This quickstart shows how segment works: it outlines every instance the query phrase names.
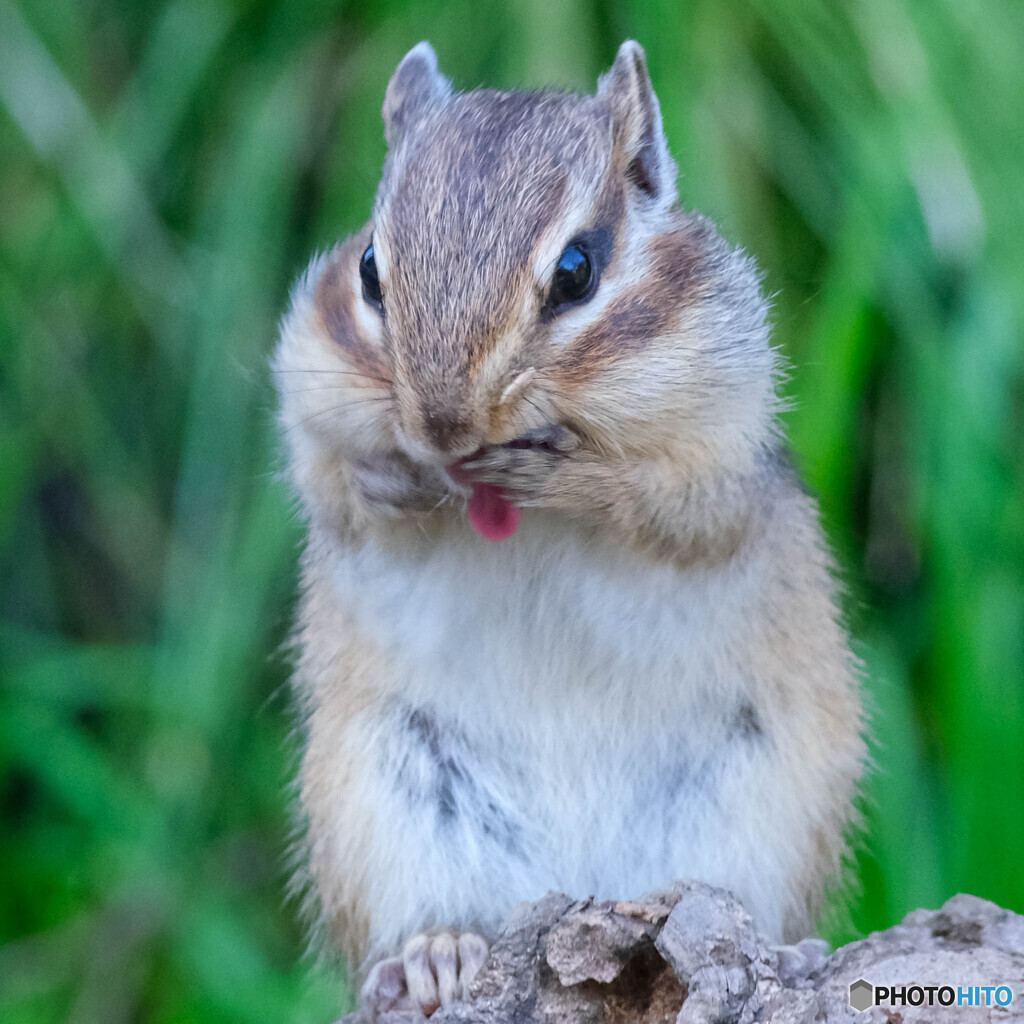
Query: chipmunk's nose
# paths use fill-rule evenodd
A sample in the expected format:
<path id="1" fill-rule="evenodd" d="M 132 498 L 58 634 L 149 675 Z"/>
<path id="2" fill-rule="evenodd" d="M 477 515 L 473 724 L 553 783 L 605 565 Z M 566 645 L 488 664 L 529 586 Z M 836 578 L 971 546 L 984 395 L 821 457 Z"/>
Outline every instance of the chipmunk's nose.
<path id="1" fill-rule="evenodd" d="M 410 456 L 418 460 L 443 465 L 448 465 L 476 451 L 480 445 L 479 434 L 469 419 L 447 408 L 420 406 L 414 418 L 403 417 L 403 421 L 397 432 L 400 443 Z"/>
<path id="2" fill-rule="evenodd" d="M 423 429 L 426 439 L 441 452 L 448 454 L 467 446 L 472 432 L 472 424 L 464 417 L 448 409 L 426 407 L 423 411 Z"/>

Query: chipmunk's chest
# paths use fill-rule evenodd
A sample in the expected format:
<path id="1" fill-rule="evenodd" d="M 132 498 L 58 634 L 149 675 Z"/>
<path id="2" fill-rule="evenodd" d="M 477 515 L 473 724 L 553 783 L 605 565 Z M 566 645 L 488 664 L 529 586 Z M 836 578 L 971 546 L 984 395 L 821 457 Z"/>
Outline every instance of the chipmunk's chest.
<path id="1" fill-rule="evenodd" d="M 743 579 L 703 574 L 684 574 L 542 512 L 530 511 L 516 535 L 500 543 L 487 542 L 455 522 L 428 546 L 398 551 L 371 546 L 344 554 L 335 571 L 335 584 L 368 635 L 385 648 L 401 674 L 403 694 L 417 704 L 428 703 L 469 722 L 533 720 L 542 708 L 554 715 L 632 719 L 640 706 L 651 716 L 685 708 L 726 669 L 726 653 L 741 614 Z"/>
<path id="2" fill-rule="evenodd" d="M 492 544 L 452 531 L 426 552 L 400 559 L 382 550 L 364 549 L 336 568 L 335 581 L 363 629 L 385 648 L 399 679 L 360 730 L 374 735 L 373 800 L 406 854 L 389 877 L 413 864 L 417 874 L 430 877 L 449 918 L 469 921 L 482 914 L 492 925 L 520 899 L 538 898 L 550 889 L 620 897 L 664 885 L 678 877 L 714 877 L 718 852 L 734 840 L 736 779 L 755 763 L 744 737 L 752 715 L 741 672 L 729 669 L 728 635 L 743 616 L 726 581 L 688 578 L 537 515 L 506 542 Z"/>

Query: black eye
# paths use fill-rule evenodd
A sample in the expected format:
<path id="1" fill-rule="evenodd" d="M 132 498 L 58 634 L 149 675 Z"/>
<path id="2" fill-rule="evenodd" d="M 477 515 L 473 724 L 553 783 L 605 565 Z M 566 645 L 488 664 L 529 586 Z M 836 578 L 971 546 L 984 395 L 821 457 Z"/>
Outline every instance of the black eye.
<path id="1" fill-rule="evenodd" d="M 563 252 L 556 266 L 548 304 L 554 309 L 572 303 L 578 302 L 588 297 L 591 292 L 594 278 L 592 262 L 586 250 L 580 244 L 571 244 Z"/>
<path id="2" fill-rule="evenodd" d="M 364 298 L 371 304 L 382 309 L 382 297 L 381 288 L 374 256 L 372 241 L 362 255 L 359 267 L 360 277 L 362 282 Z"/>

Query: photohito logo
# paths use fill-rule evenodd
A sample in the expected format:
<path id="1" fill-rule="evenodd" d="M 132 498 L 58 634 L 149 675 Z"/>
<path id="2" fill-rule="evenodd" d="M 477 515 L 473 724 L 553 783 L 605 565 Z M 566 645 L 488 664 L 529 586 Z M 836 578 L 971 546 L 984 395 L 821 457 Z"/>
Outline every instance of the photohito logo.
<path id="1" fill-rule="evenodd" d="M 914 985 L 874 986 L 865 979 L 860 978 L 849 985 L 849 1005 L 859 1013 L 874 1006 L 933 1006 L 1008 1007 L 1013 999 L 1013 993 L 1009 986 Z"/>

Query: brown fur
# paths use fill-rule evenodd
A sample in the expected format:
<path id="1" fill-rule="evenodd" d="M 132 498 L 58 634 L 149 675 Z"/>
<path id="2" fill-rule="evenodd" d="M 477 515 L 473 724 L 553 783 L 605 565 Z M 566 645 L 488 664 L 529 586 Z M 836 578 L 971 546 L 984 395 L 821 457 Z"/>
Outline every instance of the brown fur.
<path id="1" fill-rule="evenodd" d="M 352 262 L 360 258 L 369 240 L 367 231 L 355 236 L 339 247 L 317 282 L 314 294 L 314 303 L 322 320 L 324 332 L 339 346 L 345 350 L 345 358 L 353 368 L 378 381 L 389 381 L 389 372 L 380 352 L 366 342 L 357 326 L 353 311 L 353 303 L 363 300 L 352 282 L 353 269 Z"/>
<path id="2" fill-rule="evenodd" d="M 484 90 L 454 95 L 427 48 L 416 48 L 391 82 L 384 107 L 389 153 L 370 225 L 315 263 L 294 294 L 276 360 L 291 475 L 311 526 L 304 560 L 296 687 L 305 715 L 301 802 L 313 916 L 355 961 L 397 951 L 380 938 L 378 861 L 389 840 L 388 824 L 370 798 L 382 767 L 378 734 L 393 705 L 423 681 L 387 644 L 360 600 L 347 594 L 344 574 L 365 554 L 383 564 L 380 590 L 417 575 L 453 537 L 467 539 L 464 486 L 444 469 L 457 461 L 474 483 L 495 483 L 562 536 L 568 551 L 578 542 L 626 560 L 638 580 L 670 570 L 680 584 L 730 579 L 749 631 L 729 637 L 719 660 L 743 666 L 742 695 L 719 708 L 714 678 L 708 681 L 709 730 L 771 754 L 773 776 L 784 791 L 807 785 L 807 806 L 791 839 L 799 862 L 781 930 L 792 938 L 805 930 L 839 864 L 862 754 L 856 668 L 838 619 L 830 566 L 814 507 L 790 468 L 777 419 L 776 358 L 767 338 L 766 309 L 753 265 L 703 218 L 680 210 L 657 105 L 639 47 L 627 43 L 594 97 Z M 596 240 L 599 280 L 593 295 L 569 309 L 551 308 L 551 275 L 564 246 L 582 237 Z M 357 263 L 372 237 L 380 274 L 383 314 L 362 300 Z M 613 736 L 625 717 L 644 713 L 636 699 L 620 707 L 606 693 L 592 702 Z M 739 825 L 767 848 L 776 840 L 770 806 Z M 526 576 L 541 589 L 560 548 L 533 566 L 508 568 L 512 583 Z M 587 681 L 569 674 L 545 699 L 557 707 Z M 431 735 L 440 760 L 440 724 Z"/>
<path id="3" fill-rule="evenodd" d="M 556 360 L 554 371 L 565 386 L 570 386 L 597 374 L 623 355 L 637 352 L 670 328 L 679 319 L 679 310 L 699 301 L 698 290 L 707 271 L 707 261 L 695 232 L 683 228 L 674 232 L 653 238 L 648 246 L 650 262 L 642 282 L 616 298 L 602 318 L 582 333 Z"/>

